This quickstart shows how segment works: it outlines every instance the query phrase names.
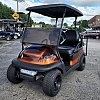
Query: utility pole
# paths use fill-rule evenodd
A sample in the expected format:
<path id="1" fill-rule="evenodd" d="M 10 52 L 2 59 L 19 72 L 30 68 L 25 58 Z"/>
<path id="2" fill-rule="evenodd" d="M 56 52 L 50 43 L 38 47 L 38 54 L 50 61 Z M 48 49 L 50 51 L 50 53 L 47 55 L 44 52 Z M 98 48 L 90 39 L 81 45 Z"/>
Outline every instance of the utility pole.
<path id="1" fill-rule="evenodd" d="M 18 11 L 18 0 L 17 1 L 17 13 Z"/>

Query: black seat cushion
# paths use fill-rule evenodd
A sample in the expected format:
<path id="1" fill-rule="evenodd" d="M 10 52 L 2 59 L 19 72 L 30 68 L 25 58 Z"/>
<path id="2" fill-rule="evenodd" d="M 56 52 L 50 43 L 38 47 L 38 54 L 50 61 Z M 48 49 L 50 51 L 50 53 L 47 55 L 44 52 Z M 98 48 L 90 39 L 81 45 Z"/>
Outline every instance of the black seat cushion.
<path id="1" fill-rule="evenodd" d="M 78 42 L 79 40 L 79 35 L 78 31 L 74 30 L 70 30 L 66 31 L 66 40 L 69 41 L 73 41 Z"/>
<path id="2" fill-rule="evenodd" d="M 68 30 L 65 32 L 66 38 L 65 36 L 66 39 L 64 43 L 60 45 L 59 45 L 58 49 L 59 49 L 60 54 L 67 54 L 71 55 L 74 51 L 79 42 L 79 35 L 78 31 L 74 30 Z"/>
<path id="3" fill-rule="evenodd" d="M 74 52 L 75 48 L 76 47 L 68 46 L 62 46 L 61 44 L 58 48 L 60 54 L 69 54 L 70 55 Z"/>
<path id="4" fill-rule="evenodd" d="M 65 35 L 66 33 L 66 40 L 64 44 L 66 44 L 68 46 L 76 46 L 78 44 L 79 40 L 79 35 L 78 31 L 74 30 L 70 30 L 66 31 Z"/>

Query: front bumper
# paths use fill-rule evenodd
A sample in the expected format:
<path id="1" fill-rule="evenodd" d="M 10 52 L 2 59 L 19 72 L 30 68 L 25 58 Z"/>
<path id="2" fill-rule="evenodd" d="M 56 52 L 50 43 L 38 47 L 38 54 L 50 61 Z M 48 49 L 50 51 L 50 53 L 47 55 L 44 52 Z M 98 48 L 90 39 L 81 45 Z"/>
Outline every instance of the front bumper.
<path id="1" fill-rule="evenodd" d="M 40 72 L 45 72 L 51 70 L 55 68 L 59 68 L 62 69 L 62 63 L 61 62 L 57 62 L 52 64 L 46 65 L 39 65 L 26 63 L 20 61 L 16 58 L 12 60 L 12 65 L 20 69 L 24 69 L 29 70 Z"/>
<path id="2" fill-rule="evenodd" d="M 23 79 L 31 81 L 34 81 L 32 82 L 36 81 L 36 76 L 33 76 L 25 74 L 20 73 L 20 78 Z"/>

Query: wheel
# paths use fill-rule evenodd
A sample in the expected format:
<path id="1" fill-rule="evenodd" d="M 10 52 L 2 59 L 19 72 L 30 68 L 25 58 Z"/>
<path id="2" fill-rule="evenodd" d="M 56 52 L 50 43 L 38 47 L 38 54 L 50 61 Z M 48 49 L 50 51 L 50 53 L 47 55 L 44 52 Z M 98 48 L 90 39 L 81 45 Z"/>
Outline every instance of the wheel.
<path id="1" fill-rule="evenodd" d="M 94 37 L 97 39 L 99 39 L 99 36 Z"/>
<path id="2" fill-rule="evenodd" d="M 85 55 L 82 55 L 81 59 L 80 60 L 80 64 L 78 68 L 76 69 L 79 71 L 83 71 L 85 68 L 86 59 L 85 61 Z"/>
<path id="3" fill-rule="evenodd" d="M 14 39 L 18 39 L 18 35 L 16 33 L 14 36 Z"/>
<path id="4" fill-rule="evenodd" d="M 52 70 L 47 73 L 44 78 L 43 83 L 43 90 L 46 95 L 53 97 L 53 96 L 57 95 L 57 94 L 59 91 L 61 87 L 62 76 L 60 71 L 56 69 L 57 70 Z"/>
<path id="5" fill-rule="evenodd" d="M 19 78 L 19 70 L 15 67 L 11 65 L 8 67 L 7 74 L 7 79 L 11 82 L 15 84 L 21 83 L 23 80 Z"/>
<path id="6" fill-rule="evenodd" d="M 7 41 L 9 41 L 13 38 L 9 35 L 8 35 L 5 37 Z"/>

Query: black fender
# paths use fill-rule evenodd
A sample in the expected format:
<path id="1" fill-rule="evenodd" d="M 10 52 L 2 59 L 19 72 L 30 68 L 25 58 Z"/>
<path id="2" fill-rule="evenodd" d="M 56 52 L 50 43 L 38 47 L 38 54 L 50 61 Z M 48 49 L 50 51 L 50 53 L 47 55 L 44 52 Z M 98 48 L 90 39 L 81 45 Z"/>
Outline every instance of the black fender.
<path id="1" fill-rule="evenodd" d="M 41 65 L 31 64 L 19 61 L 16 57 L 15 59 L 12 60 L 12 65 L 19 68 L 19 69 L 23 68 L 21 69 L 31 70 L 39 72 L 46 72 L 53 69 L 58 69 L 63 73 L 65 73 L 65 67 L 63 63 L 61 62 L 60 61 L 52 64 L 45 65 Z"/>

